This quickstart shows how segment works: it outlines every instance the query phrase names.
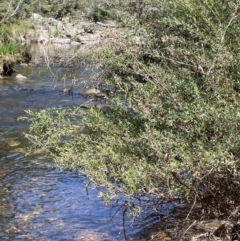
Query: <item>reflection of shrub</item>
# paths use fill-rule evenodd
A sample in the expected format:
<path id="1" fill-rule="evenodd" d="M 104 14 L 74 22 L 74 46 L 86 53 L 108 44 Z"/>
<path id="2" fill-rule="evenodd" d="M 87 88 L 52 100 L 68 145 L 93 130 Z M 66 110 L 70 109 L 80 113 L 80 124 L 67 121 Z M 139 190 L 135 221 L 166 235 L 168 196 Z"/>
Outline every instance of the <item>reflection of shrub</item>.
<path id="1" fill-rule="evenodd" d="M 239 151 L 240 135 L 239 122 L 240 114 L 239 81 L 240 77 L 238 67 L 240 60 L 240 53 L 238 24 L 240 3 L 236 0 L 228 1 L 204 0 L 202 5 L 198 0 L 151 0 L 137 8 L 140 12 L 133 13 L 133 8 L 127 1 L 114 7 L 125 11 L 121 17 L 125 27 L 131 29 L 128 37 L 118 38 L 111 46 L 95 55 L 103 70 L 101 86 L 110 90 L 108 103 L 110 107 L 108 111 L 91 110 L 85 113 L 74 110 L 70 113 L 59 110 L 43 112 L 47 115 L 49 125 L 41 127 L 40 123 L 45 123 L 41 114 L 30 113 L 32 140 L 49 150 L 59 164 L 73 169 L 78 168 L 86 172 L 92 181 L 116 193 L 120 192 L 140 198 L 155 195 L 157 204 L 162 199 L 172 200 L 179 198 L 203 202 L 203 207 L 216 209 L 219 213 L 226 214 L 239 205 L 240 199 L 238 189 L 240 181 L 239 172 Z M 71 124 L 67 119 L 84 116 L 81 124 Z M 96 10 L 92 16 L 99 20 L 99 16 L 104 18 L 106 13 Z M 138 42 L 134 41 L 130 34 L 136 35 Z"/>

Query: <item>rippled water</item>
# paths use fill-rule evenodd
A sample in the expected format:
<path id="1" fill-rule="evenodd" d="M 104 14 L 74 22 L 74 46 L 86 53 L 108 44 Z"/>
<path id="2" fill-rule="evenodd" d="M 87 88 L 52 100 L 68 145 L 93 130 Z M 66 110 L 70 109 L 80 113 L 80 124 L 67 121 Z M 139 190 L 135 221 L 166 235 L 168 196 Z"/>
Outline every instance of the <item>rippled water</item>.
<path id="1" fill-rule="evenodd" d="M 74 98 L 70 95 L 59 92 L 59 89 L 76 81 L 78 74 L 88 73 L 88 69 L 80 68 L 67 71 L 63 69 L 55 68 L 50 71 L 42 67 L 24 67 L 18 66 L 16 71 L 28 77 L 27 81 L 18 81 L 12 76 L 0 81 L 0 179 L 0 240 L 30 240 L 43 241 L 72 240 L 97 241 L 124 240 L 121 211 L 112 220 L 111 218 L 119 208 L 118 204 L 106 207 L 98 196 L 99 189 L 90 188 L 87 194 L 85 186 L 86 178 L 78 174 L 59 169 L 54 166 L 51 159 L 42 152 L 26 155 L 26 150 L 31 144 L 20 134 L 30 126 L 27 122 L 17 120 L 18 116 L 23 116 L 25 109 L 39 110 L 47 107 L 63 105 L 67 107 L 84 103 L 86 99 L 76 93 L 86 86 L 86 82 L 79 82 L 74 88 Z M 145 224 L 132 226 L 128 223 L 127 234 L 130 240 L 140 240 L 137 234 Z M 57 78 L 52 76 L 52 72 L 57 73 Z"/>

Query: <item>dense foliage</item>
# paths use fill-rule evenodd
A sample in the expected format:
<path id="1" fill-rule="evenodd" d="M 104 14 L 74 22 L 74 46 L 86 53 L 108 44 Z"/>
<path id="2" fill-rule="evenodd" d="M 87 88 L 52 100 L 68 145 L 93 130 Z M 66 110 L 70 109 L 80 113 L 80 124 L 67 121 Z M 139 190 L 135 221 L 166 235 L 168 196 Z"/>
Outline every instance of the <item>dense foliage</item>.
<path id="1" fill-rule="evenodd" d="M 239 123 L 240 89 L 238 64 L 240 60 L 240 31 L 239 24 L 240 4 L 238 0 L 227 1 L 205 0 L 150 0 L 142 1 L 112 1 L 119 10 L 118 16 L 122 27 L 126 28 L 126 35 L 94 56 L 103 69 L 100 86 L 108 95 L 108 109 L 104 111 L 93 108 L 89 111 L 83 111 L 78 108 L 72 110 L 58 109 L 43 110 L 39 113 L 28 112 L 31 125 L 30 134 L 26 134 L 35 144 L 48 150 L 60 166 L 83 170 L 95 184 L 108 188 L 112 192 L 138 197 L 154 195 L 158 201 L 179 198 L 199 201 L 209 210 L 215 209 L 221 214 L 227 214 L 239 204 L 239 153 L 240 136 Z"/>
<path id="2" fill-rule="evenodd" d="M 84 0 L 81 1 L 77 0 L 69 0 L 65 1 L 57 0 L 38 0 L 34 1 L 28 0 L 14 0 L 6 1 L 7 0 L 0 2 L 0 22 L 6 22 L 11 21 L 17 18 L 24 18 L 29 17 L 31 13 L 36 12 L 43 15 L 58 18 L 64 17 L 68 15 L 76 14 L 76 12 L 80 13 L 82 11 L 87 7 L 90 6 L 93 0 L 88 1 Z"/>

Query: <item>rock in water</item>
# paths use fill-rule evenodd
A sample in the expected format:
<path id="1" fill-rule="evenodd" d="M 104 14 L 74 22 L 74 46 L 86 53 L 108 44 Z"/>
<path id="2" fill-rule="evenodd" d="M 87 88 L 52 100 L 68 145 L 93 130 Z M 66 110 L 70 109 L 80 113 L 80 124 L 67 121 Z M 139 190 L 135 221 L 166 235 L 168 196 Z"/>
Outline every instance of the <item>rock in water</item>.
<path id="1" fill-rule="evenodd" d="M 90 88 L 92 89 L 85 90 L 85 91 L 80 93 L 80 95 L 82 95 L 86 97 L 90 96 L 99 97 L 105 97 L 105 96 L 101 91 L 94 88 Z"/>
<path id="2" fill-rule="evenodd" d="M 28 78 L 20 74 L 17 74 L 15 78 L 20 79 L 26 79 Z"/>
<path id="3" fill-rule="evenodd" d="M 71 93 L 72 89 L 70 88 L 64 88 L 60 90 L 60 92 L 67 93 Z"/>

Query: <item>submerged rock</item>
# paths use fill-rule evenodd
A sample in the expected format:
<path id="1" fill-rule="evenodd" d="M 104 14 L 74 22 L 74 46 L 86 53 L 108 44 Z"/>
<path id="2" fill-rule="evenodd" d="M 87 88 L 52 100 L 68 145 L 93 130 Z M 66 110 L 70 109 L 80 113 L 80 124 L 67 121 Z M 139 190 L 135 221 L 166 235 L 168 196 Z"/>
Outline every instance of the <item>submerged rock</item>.
<path id="1" fill-rule="evenodd" d="M 9 140 L 8 143 L 8 145 L 12 147 L 17 146 L 21 143 L 18 141 L 13 140 Z"/>
<path id="2" fill-rule="evenodd" d="M 82 95 L 86 97 L 90 96 L 99 97 L 105 97 L 105 96 L 100 90 L 93 88 L 86 90 L 82 92 L 80 92 L 80 95 Z"/>

